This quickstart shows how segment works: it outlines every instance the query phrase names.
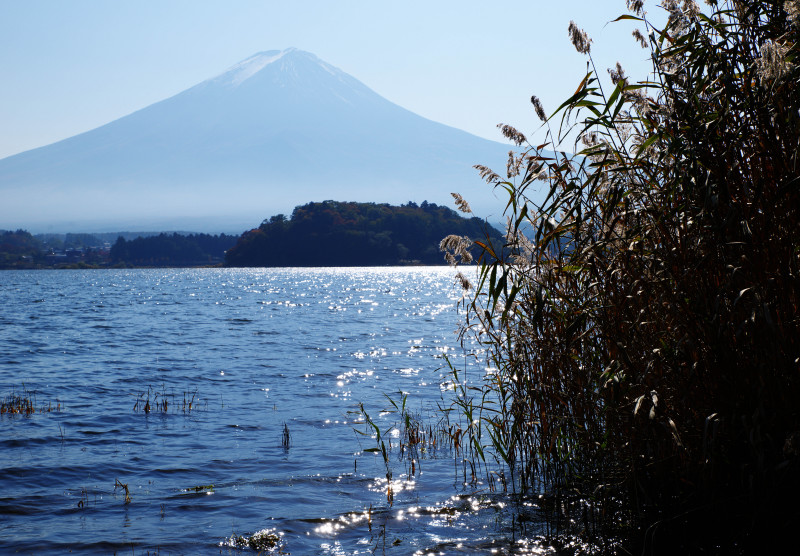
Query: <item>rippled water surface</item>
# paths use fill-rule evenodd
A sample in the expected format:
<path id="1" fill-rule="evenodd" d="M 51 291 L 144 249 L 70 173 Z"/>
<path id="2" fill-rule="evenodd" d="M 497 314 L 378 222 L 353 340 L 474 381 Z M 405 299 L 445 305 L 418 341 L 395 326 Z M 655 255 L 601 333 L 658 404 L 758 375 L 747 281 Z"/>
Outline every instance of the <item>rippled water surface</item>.
<path id="1" fill-rule="evenodd" d="M 440 268 L 385 268 L 377 269 L 229 269 L 0 272 L 0 397 L 32 393 L 37 411 L 31 416 L 2 415 L 0 426 L 0 550 L 28 553 L 236 553 L 231 537 L 267 530 L 281 536 L 279 551 L 295 554 L 371 554 L 488 553 L 527 549 L 508 531 L 505 501 L 481 483 L 464 485 L 461 468 L 451 453 L 423 459 L 414 475 L 392 450 L 394 504 L 387 502 L 386 470 L 380 456 L 362 450 L 375 447 L 375 440 L 354 432 L 361 429 L 358 403 L 362 403 L 382 427 L 392 424 L 393 415 L 379 413 L 390 406 L 384 394 L 409 393 L 408 406 L 427 416 L 446 393 L 444 354 L 465 365 L 454 331 L 459 321 L 452 270 Z"/>

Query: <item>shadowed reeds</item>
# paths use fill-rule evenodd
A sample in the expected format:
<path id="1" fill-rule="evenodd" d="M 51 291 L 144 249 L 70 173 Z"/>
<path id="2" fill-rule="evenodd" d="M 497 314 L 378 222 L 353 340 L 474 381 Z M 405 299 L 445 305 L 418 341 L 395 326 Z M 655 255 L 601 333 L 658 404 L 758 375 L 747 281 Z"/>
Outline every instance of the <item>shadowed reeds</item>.
<path id="1" fill-rule="evenodd" d="M 641 82 L 631 82 L 620 65 L 609 71 L 612 87 L 604 86 L 591 58 L 591 40 L 573 23 L 568 30 L 577 49 L 588 56 L 588 70 L 574 93 L 541 127 L 547 138 L 535 146 L 509 125 L 501 130 L 524 150 L 511 154 L 505 178 L 481 166 L 481 175 L 508 196 L 509 229 L 503 249 L 487 246 L 474 294 L 467 306 L 464 334 L 475 333 L 498 372 L 486 375 L 478 390 L 454 377 L 464 388 L 453 404 L 475 425 L 467 436 L 478 461 L 488 454 L 508 467 L 514 488 L 524 493 L 549 492 L 568 519 L 606 530 L 629 531 L 636 549 L 648 553 L 767 550 L 781 547 L 799 514 L 795 503 L 800 491 L 800 165 L 800 73 L 798 20 L 791 1 L 708 1 L 705 14 L 694 2 L 662 2 L 668 21 L 656 28 L 637 2 L 628 2 L 633 13 L 620 17 L 644 28 L 633 36 L 650 51 L 652 74 Z M 575 156 L 557 150 L 561 141 L 577 132 Z M 539 206 L 530 199 L 537 184 L 545 184 L 546 200 Z"/>

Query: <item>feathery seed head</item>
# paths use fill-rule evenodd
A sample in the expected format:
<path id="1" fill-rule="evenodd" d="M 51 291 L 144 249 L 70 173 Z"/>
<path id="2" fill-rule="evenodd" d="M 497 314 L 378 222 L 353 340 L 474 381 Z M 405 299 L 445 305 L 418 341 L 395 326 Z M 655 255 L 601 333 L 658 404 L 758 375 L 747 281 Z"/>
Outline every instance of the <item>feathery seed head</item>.
<path id="1" fill-rule="evenodd" d="M 698 6 L 694 0 L 683 0 L 682 8 L 685 15 L 690 18 L 693 19 L 699 15 L 700 11 Z"/>
<path id="2" fill-rule="evenodd" d="M 761 47 L 761 56 L 756 60 L 757 68 L 757 73 L 762 80 L 767 81 L 780 79 L 789 69 L 790 64 L 786 58 L 789 48 L 787 45 L 768 40 Z"/>
<path id="3" fill-rule="evenodd" d="M 472 167 L 477 169 L 481 178 L 485 180 L 487 183 L 492 184 L 496 183 L 500 181 L 500 176 L 493 171 L 489 168 L 483 165 L 477 164 Z"/>
<path id="4" fill-rule="evenodd" d="M 784 8 L 795 27 L 800 27 L 800 0 L 788 0 L 784 2 Z"/>
<path id="5" fill-rule="evenodd" d="M 539 98 L 535 95 L 532 95 L 530 99 L 536 113 L 540 120 L 544 122 L 547 119 L 543 108 Z"/>
<path id="6" fill-rule="evenodd" d="M 614 85 L 617 85 L 621 81 L 623 81 L 623 85 L 627 85 L 627 82 L 624 71 L 619 62 L 617 62 L 615 68 L 613 69 L 610 68 L 607 70 Z"/>
<path id="7" fill-rule="evenodd" d="M 455 200 L 455 204 L 460 211 L 466 213 L 472 213 L 471 207 L 468 203 L 459 193 L 454 192 L 450 194 Z"/>
<path id="8" fill-rule="evenodd" d="M 458 272 L 455 277 L 457 282 L 465 292 L 472 288 L 472 285 L 467 277 L 462 273 Z"/>
<path id="9" fill-rule="evenodd" d="M 626 100 L 630 101 L 635 109 L 639 116 L 647 117 L 651 111 L 650 98 L 640 89 L 630 91 L 626 91 L 625 96 Z"/>
<path id="10" fill-rule="evenodd" d="M 596 132 L 587 132 L 581 135 L 581 140 L 584 145 L 588 147 L 592 147 L 598 144 L 598 138 Z"/>
<path id="11" fill-rule="evenodd" d="M 450 234 L 441 240 L 440 245 L 440 250 L 444 251 L 445 250 L 453 251 L 460 247 L 462 237 L 454 234 Z"/>
<path id="12" fill-rule="evenodd" d="M 521 166 L 524 156 L 516 157 L 513 150 L 508 152 L 507 171 L 507 177 L 510 179 L 519 175 Z"/>
<path id="13" fill-rule="evenodd" d="M 501 123 L 497 125 L 497 126 L 505 137 L 519 146 L 528 141 L 527 140 L 526 137 L 520 132 L 510 125 Z"/>
<path id="14" fill-rule="evenodd" d="M 642 48 L 645 49 L 649 46 L 645 38 L 639 29 L 635 29 L 632 33 L 633 37 L 637 40 Z"/>
<path id="15" fill-rule="evenodd" d="M 579 53 L 585 54 L 589 54 L 592 40 L 588 36 L 584 30 L 578 28 L 574 21 L 571 21 L 568 30 L 571 42 Z"/>
<path id="16" fill-rule="evenodd" d="M 688 25 L 688 18 L 681 9 L 677 1 L 678 0 L 662 0 L 660 6 L 669 13 L 669 16 L 667 24 L 667 28 L 673 28 L 675 33 L 682 35 Z"/>
<path id="17" fill-rule="evenodd" d="M 630 125 L 625 123 L 618 123 L 620 124 L 615 124 L 615 128 L 618 134 L 620 139 L 623 143 L 627 142 L 630 137 L 632 133 L 632 129 Z"/>
<path id="18" fill-rule="evenodd" d="M 449 264 L 454 266 L 457 264 L 455 257 L 459 256 L 462 263 L 470 263 L 473 259 L 469 249 L 473 242 L 466 236 L 460 236 L 452 234 L 441 240 L 440 245 L 440 251 L 445 251 L 445 258 Z"/>
<path id="19" fill-rule="evenodd" d="M 642 15 L 644 0 L 627 0 L 627 6 L 630 11 L 638 15 Z"/>

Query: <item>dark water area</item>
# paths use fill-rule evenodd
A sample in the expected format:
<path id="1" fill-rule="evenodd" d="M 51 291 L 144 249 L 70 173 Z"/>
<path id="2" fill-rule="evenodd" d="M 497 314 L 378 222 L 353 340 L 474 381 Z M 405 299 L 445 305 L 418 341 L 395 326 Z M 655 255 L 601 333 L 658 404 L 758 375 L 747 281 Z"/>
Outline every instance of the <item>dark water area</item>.
<path id="1" fill-rule="evenodd" d="M 464 484 L 461 465 L 449 450 L 423 458 L 412 475 L 396 450 L 390 453 L 394 501 L 388 504 L 386 470 L 379 455 L 363 452 L 376 441 L 353 430 L 365 430 L 358 407 L 361 402 L 383 428 L 397 420 L 384 394 L 408 393 L 408 406 L 428 419 L 438 419 L 433 408 L 449 399 L 445 355 L 480 377 L 484 366 L 464 358 L 456 337 L 458 289 L 453 285 L 453 270 L 442 268 L 383 268 L 375 269 L 249 269 L 18 271 L 0 272 L 0 396 L 27 395 L 34 399 L 35 414 L 0 416 L 0 551 L 40 554 L 83 553 L 238 554 L 231 538 L 267 530 L 281 539 L 276 552 L 296 554 L 441 554 L 546 553 L 532 540 L 520 540 L 510 526 L 509 500 L 482 481 Z"/>

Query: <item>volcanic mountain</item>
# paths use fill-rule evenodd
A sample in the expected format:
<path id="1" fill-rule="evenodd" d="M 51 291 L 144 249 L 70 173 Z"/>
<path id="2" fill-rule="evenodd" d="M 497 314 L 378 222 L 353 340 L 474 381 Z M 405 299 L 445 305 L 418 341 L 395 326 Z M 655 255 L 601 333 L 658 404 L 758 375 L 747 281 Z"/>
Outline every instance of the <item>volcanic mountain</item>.
<path id="1" fill-rule="evenodd" d="M 252 227 L 271 215 L 290 212 L 295 205 L 326 199 L 399 203 L 426 200 L 452 207 L 451 191 L 458 191 L 472 204 L 476 214 L 498 220 L 503 206 L 471 166 L 478 163 L 503 168 L 508 147 L 423 118 L 386 100 L 358 80 L 309 53 L 295 49 L 258 53 L 219 75 L 174 96 L 88 132 L 0 160 L 0 228 L 69 228 L 178 227 L 209 231 Z"/>

